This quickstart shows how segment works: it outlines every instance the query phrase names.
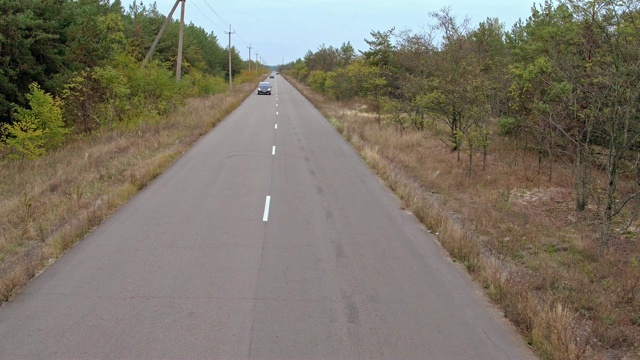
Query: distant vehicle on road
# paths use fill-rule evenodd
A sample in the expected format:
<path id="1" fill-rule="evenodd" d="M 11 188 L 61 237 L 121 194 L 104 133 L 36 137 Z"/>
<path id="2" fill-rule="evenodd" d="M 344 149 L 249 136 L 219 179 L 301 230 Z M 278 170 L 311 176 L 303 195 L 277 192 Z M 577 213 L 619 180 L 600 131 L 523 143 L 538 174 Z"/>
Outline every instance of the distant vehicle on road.
<path id="1" fill-rule="evenodd" d="M 258 95 L 265 94 L 271 95 L 271 91 L 272 87 L 270 83 L 268 82 L 260 82 L 257 89 L 257 93 Z"/>
<path id="2" fill-rule="evenodd" d="M 270 74 L 269 78 L 275 78 L 275 76 L 272 72 L 272 74 Z"/>

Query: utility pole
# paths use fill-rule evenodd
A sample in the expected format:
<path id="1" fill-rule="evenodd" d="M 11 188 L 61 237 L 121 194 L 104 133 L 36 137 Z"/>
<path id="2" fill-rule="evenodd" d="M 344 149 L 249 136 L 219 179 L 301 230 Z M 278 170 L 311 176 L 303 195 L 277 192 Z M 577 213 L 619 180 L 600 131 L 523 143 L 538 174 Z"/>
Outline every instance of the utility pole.
<path id="1" fill-rule="evenodd" d="M 172 9 L 161 28 L 156 37 L 142 64 L 143 68 L 146 64 L 150 60 L 155 49 L 168 24 L 172 17 L 174 12 L 176 9 L 178 5 L 182 0 L 177 0 Z M 183 3 L 183 12 L 184 10 L 184 1 Z"/>
<path id="2" fill-rule="evenodd" d="M 258 58 L 259 54 L 260 53 L 256 52 L 256 73 L 258 73 L 259 69 L 258 62 Z"/>
<path id="3" fill-rule="evenodd" d="M 249 55 L 248 60 L 249 58 L 248 64 L 249 62 L 249 69 L 248 69 L 250 72 L 251 58 L 251 48 L 252 50 L 251 42 L 248 47 L 249 51 Z"/>
<path id="4" fill-rule="evenodd" d="M 176 81 L 179 81 L 181 77 L 182 53 L 183 44 L 184 22 L 185 6 L 186 0 L 176 0 L 176 1 L 171 11 L 165 20 L 165 21 L 157 35 L 151 47 L 142 63 L 142 68 L 146 65 L 151 58 L 154 51 L 168 24 L 171 20 L 174 13 L 179 3 L 182 3 L 181 10 L 181 14 L 179 36 L 178 53 L 176 69 Z"/>
<path id="5" fill-rule="evenodd" d="M 181 13 L 179 33 L 178 54 L 177 58 L 176 73 L 176 81 L 180 81 L 181 77 L 182 58 L 183 48 L 183 44 L 184 24 L 185 6 L 186 0 L 179 0 L 182 2 L 181 9 Z"/>
<path id="6" fill-rule="evenodd" d="M 232 73 L 231 54 L 231 35 L 235 33 L 231 31 L 231 25 L 229 25 L 230 31 L 225 33 L 229 35 L 229 45 L 228 52 L 229 72 L 229 81 L 230 91 L 232 88 Z"/>

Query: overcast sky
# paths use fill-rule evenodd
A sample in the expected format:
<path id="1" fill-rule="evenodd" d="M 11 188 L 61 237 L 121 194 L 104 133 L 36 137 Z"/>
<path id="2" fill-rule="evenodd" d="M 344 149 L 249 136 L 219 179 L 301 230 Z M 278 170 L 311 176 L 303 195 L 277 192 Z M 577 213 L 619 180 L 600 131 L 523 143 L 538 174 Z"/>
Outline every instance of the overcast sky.
<path id="1" fill-rule="evenodd" d="M 369 49 L 363 39 L 371 39 L 370 31 L 385 31 L 394 27 L 398 30 L 410 29 L 417 32 L 433 23 L 427 14 L 449 6 L 460 20 L 469 16 L 473 27 L 488 17 L 497 17 L 509 30 L 521 17 L 524 21 L 530 14 L 534 0 L 367 0 L 238 0 L 230 1 L 208 0 L 187 0 L 185 4 L 185 21 L 215 33 L 221 46 L 227 47 L 229 26 L 235 33 L 232 37 L 232 45 L 238 49 L 243 59 L 248 59 L 251 44 L 251 58 L 255 60 L 256 50 L 266 65 L 275 65 L 290 62 L 303 57 L 308 50 L 315 51 L 322 45 L 338 47 L 349 41 L 357 51 Z M 167 16 L 176 0 L 155 0 L 158 10 Z M 133 0 L 121 0 L 126 10 Z M 179 20 L 180 6 L 172 17 Z M 147 6 L 155 1 L 145 0 Z"/>

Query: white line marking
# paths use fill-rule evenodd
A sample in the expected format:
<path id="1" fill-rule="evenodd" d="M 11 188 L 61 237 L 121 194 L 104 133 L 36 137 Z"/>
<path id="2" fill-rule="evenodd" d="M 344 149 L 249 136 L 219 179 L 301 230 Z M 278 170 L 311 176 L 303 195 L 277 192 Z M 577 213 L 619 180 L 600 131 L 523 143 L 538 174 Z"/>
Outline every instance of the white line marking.
<path id="1" fill-rule="evenodd" d="M 277 110 L 276 115 L 278 115 L 278 111 Z"/>
<path id="2" fill-rule="evenodd" d="M 278 124 L 275 124 L 275 128 L 277 131 L 278 125 Z"/>
<path id="3" fill-rule="evenodd" d="M 271 197 L 270 196 L 266 196 L 265 206 L 264 211 L 263 218 L 263 222 L 267 222 L 268 220 L 270 204 Z"/>
<path id="4" fill-rule="evenodd" d="M 278 104 L 276 104 L 276 107 L 278 107 Z"/>
<path id="5" fill-rule="evenodd" d="M 273 146 L 272 151 L 272 155 L 275 155 L 276 148 L 277 147 Z"/>

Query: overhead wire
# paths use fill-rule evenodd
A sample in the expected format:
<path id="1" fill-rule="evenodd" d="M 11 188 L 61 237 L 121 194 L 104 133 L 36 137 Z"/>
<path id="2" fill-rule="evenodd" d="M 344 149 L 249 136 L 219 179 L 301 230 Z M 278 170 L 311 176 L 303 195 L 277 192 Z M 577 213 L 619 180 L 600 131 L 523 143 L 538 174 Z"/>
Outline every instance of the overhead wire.
<path id="1" fill-rule="evenodd" d="M 236 37 L 240 39 L 238 40 L 241 40 L 245 45 L 249 45 L 249 42 L 248 42 L 241 37 L 238 33 L 236 33 Z"/>
<path id="2" fill-rule="evenodd" d="M 216 23 L 210 18 L 205 13 L 200 7 L 198 7 L 196 3 L 192 0 L 191 2 L 194 6 L 201 14 L 206 19 L 213 25 L 226 33 L 227 29 L 222 28 L 221 26 Z M 231 24 L 219 15 L 213 8 L 206 0 L 201 0 L 218 19 L 226 25 L 229 26 L 229 31 L 231 28 Z M 236 30 L 233 34 L 246 46 L 250 45 L 250 43 L 240 36 Z"/>
<path id="3" fill-rule="evenodd" d="M 230 25 L 230 23 L 228 22 L 220 16 L 206 0 L 202 0 L 205 4 L 221 21 L 227 25 Z"/>
<path id="4" fill-rule="evenodd" d="M 226 30 L 212 20 L 198 7 L 194 1 L 191 1 L 191 3 L 201 13 L 201 15 L 205 17 L 210 23 L 218 28 L 223 31 L 227 31 Z"/>

